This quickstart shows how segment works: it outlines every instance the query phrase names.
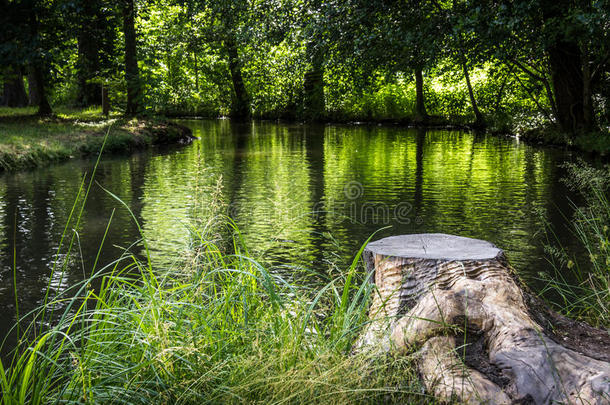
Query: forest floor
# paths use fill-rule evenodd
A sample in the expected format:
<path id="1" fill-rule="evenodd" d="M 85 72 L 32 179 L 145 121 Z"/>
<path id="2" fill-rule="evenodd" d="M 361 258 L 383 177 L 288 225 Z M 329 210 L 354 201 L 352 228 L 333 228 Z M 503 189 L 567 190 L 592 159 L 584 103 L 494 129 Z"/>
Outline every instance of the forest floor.
<path id="1" fill-rule="evenodd" d="M 35 116 L 35 110 L 31 108 L 0 108 L 0 171 L 9 171 L 36 167 L 74 157 L 93 155 L 99 152 L 107 133 L 108 135 L 104 149 L 105 153 L 129 153 L 152 145 L 186 143 L 192 139 L 191 131 L 185 127 L 159 118 L 125 118 L 115 113 L 105 118 L 98 109 L 82 110 L 58 109 L 54 115 L 46 117 Z"/>

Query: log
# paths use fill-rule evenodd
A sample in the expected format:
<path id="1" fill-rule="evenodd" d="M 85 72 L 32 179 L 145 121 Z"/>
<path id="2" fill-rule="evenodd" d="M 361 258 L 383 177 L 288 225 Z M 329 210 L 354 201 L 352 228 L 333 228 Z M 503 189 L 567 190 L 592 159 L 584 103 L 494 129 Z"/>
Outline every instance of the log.
<path id="1" fill-rule="evenodd" d="M 572 320 L 553 312 L 527 289 L 509 265 L 503 251 L 487 241 L 443 234 L 397 235 L 370 243 L 363 252 L 367 267 L 374 275 L 375 287 L 369 311 L 370 321 L 357 342 L 356 350 L 380 350 L 397 353 L 416 353 L 418 369 L 426 390 L 443 402 L 503 404 L 520 403 L 549 404 L 553 403 L 610 404 L 610 335 L 585 323 Z"/>

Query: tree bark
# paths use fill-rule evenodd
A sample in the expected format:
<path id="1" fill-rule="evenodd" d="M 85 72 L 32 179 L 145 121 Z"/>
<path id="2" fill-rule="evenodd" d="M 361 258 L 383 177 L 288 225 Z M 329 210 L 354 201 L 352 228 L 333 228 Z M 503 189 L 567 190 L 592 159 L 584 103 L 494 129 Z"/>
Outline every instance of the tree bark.
<path id="1" fill-rule="evenodd" d="M 38 106 L 40 102 L 40 97 L 38 91 L 38 85 L 36 81 L 36 75 L 34 74 L 34 70 L 32 66 L 28 66 L 28 82 L 29 106 Z"/>
<path id="2" fill-rule="evenodd" d="M 416 98 L 415 117 L 415 121 L 420 123 L 424 123 L 428 121 L 429 117 L 426 110 L 425 105 L 425 101 L 423 87 L 423 72 L 421 68 L 418 68 L 414 70 L 416 89 Z"/>
<path id="3" fill-rule="evenodd" d="M 250 106 L 250 101 L 249 96 L 244 84 L 241 68 L 241 63 L 238 52 L 237 45 L 233 39 L 230 38 L 226 40 L 226 49 L 228 56 L 229 68 L 234 92 L 233 107 L 232 105 L 231 117 L 239 121 L 244 121 L 249 120 L 251 115 Z"/>
<path id="4" fill-rule="evenodd" d="M 585 75 L 583 71 L 583 59 L 587 59 L 583 53 L 574 34 L 565 32 L 551 33 L 551 38 L 545 38 L 547 45 L 546 49 L 551 76 L 556 107 L 557 121 L 563 131 L 574 136 L 592 131 L 593 127 L 588 122 L 585 111 L 585 104 L 591 103 L 591 99 L 585 100 L 586 91 L 585 86 Z M 568 16 L 574 6 L 573 0 L 540 0 L 540 7 L 543 23 L 555 24 Z"/>
<path id="5" fill-rule="evenodd" d="M 577 44 L 567 41 L 559 41 L 548 49 L 549 61 L 558 117 L 557 118 L 562 130 L 567 133 L 574 135 L 590 131 L 585 119 L 584 106 L 585 93 L 582 66 L 582 57 L 581 52 Z"/>
<path id="6" fill-rule="evenodd" d="M 596 129 L 595 116 L 593 104 L 592 89 L 593 81 L 589 59 L 588 49 L 584 46 L 583 53 L 583 64 L 582 68 L 583 74 L 583 103 L 584 125 L 585 131 L 591 131 Z"/>
<path id="7" fill-rule="evenodd" d="M 532 403 L 538 404 L 567 403 L 601 404 L 610 401 L 610 335 L 606 332 L 561 316 L 548 309 L 521 284 L 508 264 L 503 252 L 490 243 L 479 240 L 441 234 L 392 236 L 369 244 L 364 255 L 369 270 L 374 272 L 375 291 L 369 313 L 370 320 L 357 345 L 358 350 L 382 350 L 400 353 L 418 351 L 418 366 L 426 389 L 444 402 L 499 404 Z"/>
<path id="8" fill-rule="evenodd" d="M 28 98 L 26 92 L 22 72 L 18 69 L 10 69 L 5 72 L 4 77 L 3 96 L 2 94 L 1 105 L 12 107 L 24 107 L 28 105 Z"/>
<path id="9" fill-rule="evenodd" d="M 35 91 L 38 97 L 38 109 L 37 114 L 43 116 L 52 114 L 52 110 L 47 98 L 45 86 L 45 62 L 41 55 L 36 55 L 33 60 L 31 68 L 32 68 L 33 81 L 35 84 Z M 38 30 L 38 18 L 34 10 L 30 10 L 30 30 L 33 38 L 38 38 L 39 33 Z"/>
<path id="10" fill-rule="evenodd" d="M 96 10 L 90 8 L 96 4 L 86 1 L 83 3 L 85 10 L 81 14 L 82 21 L 77 40 L 78 48 L 77 74 L 78 80 L 78 87 L 77 102 L 82 106 L 98 105 L 101 104 L 101 84 L 92 82 L 99 73 L 100 65 L 100 52 L 96 30 L 96 26 L 97 20 L 95 14 Z"/>
<path id="11" fill-rule="evenodd" d="M 325 112 L 324 79 L 324 72 L 322 56 L 319 50 L 315 49 L 315 44 L 310 42 L 307 47 L 307 53 L 309 57 L 310 65 L 309 69 L 305 72 L 304 79 L 304 119 L 312 121 L 318 121 L 324 118 Z"/>
<path id="12" fill-rule="evenodd" d="M 196 51 L 193 51 L 194 65 L 195 80 L 195 84 L 196 92 L 199 93 L 199 75 L 198 64 L 197 55 Z"/>
<path id="13" fill-rule="evenodd" d="M 101 90 L 102 114 L 107 117 L 109 116 L 110 109 L 110 105 L 108 93 L 108 87 L 105 85 L 103 85 Z"/>
<path id="14" fill-rule="evenodd" d="M 47 98 L 46 93 L 44 75 L 41 65 L 34 65 L 34 75 L 36 86 L 36 92 L 38 95 L 38 115 L 48 115 L 52 114 L 52 110 Z"/>
<path id="15" fill-rule="evenodd" d="M 123 28 L 125 40 L 125 76 L 127 88 L 127 98 L 126 115 L 130 116 L 135 115 L 141 112 L 141 85 L 139 75 L 139 71 L 137 59 L 136 34 L 135 29 L 135 17 L 134 0 L 123 0 L 122 14 L 123 20 Z"/>
<path id="16" fill-rule="evenodd" d="M 469 72 L 466 63 L 462 64 L 467 87 L 469 96 L 475 117 L 475 121 L 472 125 L 476 128 L 485 128 L 485 122 L 483 117 L 478 107 L 472 86 L 471 84 Z"/>

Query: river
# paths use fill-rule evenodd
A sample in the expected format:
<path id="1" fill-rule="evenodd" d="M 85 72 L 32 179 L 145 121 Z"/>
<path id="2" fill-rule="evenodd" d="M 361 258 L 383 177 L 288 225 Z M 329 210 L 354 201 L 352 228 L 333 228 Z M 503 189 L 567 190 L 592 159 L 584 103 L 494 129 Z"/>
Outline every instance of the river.
<path id="1" fill-rule="evenodd" d="M 555 228 L 566 246 L 576 243 L 565 227 L 565 218 L 571 215 L 570 199 L 575 199 L 559 179 L 565 174 L 560 163 L 575 159 L 575 153 L 526 145 L 512 139 L 460 131 L 408 129 L 384 126 L 345 126 L 260 123 L 236 124 L 226 120 L 182 120 L 199 138 L 188 146 L 142 152 L 134 155 L 104 158 L 98 169 L 77 230 L 74 248 L 65 275 L 58 271 L 50 278 L 60 240 L 84 175 L 93 171 L 94 161 L 77 159 L 41 169 L 0 175 L 0 276 L 1 334 L 5 333 L 15 322 L 14 276 L 21 314 L 41 304 L 48 284 L 53 295 L 89 275 L 99 251 L 98 269 L 109 263 L 142 237 L 146 240 L 157 272 L 180 262 L 193 239 L 188 227 L 202 228 L 213 216 L 227 212 L 234 218 L 252 255 L 261 257 L 288 276 L 299 267 L 313 270 L 320 282 L 340 272 L 372 233 L 384 227 L 374 238 L 405 233 L 441 232 L 489 240 L 505 250 L 515 269 L 536 290 L 542 288 L 540 273 L 552 271 L 544 251 L 544 215 Z M 141 226 L 141 233 L 129 211 L 109 193 L 115 194 L 129 207 Z M 111 215 L 112 219 L 103 248 L 99 249 Z M 141 241 L 130 248 L 132 252 L 142 254 Z M 72 235 L 73 221 L 62 251 Z"/>

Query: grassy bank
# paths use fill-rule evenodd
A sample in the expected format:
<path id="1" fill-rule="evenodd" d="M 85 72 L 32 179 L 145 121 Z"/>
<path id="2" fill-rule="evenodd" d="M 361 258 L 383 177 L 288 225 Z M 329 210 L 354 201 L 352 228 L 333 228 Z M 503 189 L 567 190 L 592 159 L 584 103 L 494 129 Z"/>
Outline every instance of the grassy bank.
<path id="1" fill-rule="evenodd" d="M 125 153 L 156 144 L 167 144 L 183 142 L 189 140 L 190 132 L 186 128 L 160 119 L 127 119 L 115 114 L 107 118 L 102 115 L 100 109 L 81 110 L 59 109 L 53 117 L 39 117 L 34 114 L 35 110 L 30 108 L 17 109 L 0 108 L 0 170 L 8 171 L 35 167 L 79 156 L 94 155 L 100 150 L 104 136 L 109 129 L 109 134 L 105 148 L 105 153 Z"/>
<path id="2" fill-rule="evenodd" d="M 241 241 L 238 230 L 229 219 L 202 229 L 190 229 L 191 246 L 182 263 L 171 268 L 154 268 L 150 259 L 140 260 L 128 250 L 114 262 L 57 296 L 50 297 L 46 306 L 23 318 L 36 321 L 20 323 L 21 335 L 25 337 L 11 361 L 4 362 L 0 368 L 1 404 L 81 403 L 178 404 L 255 403 L 268 404 L 333 403 L 437 403 L 423 391 L 416 369 L 417 357 L 383 355 L 373 352 L 354 352 L 354 343 L 366 323 L 370 295 L 375 292 L 366 279 L 359 253 L 342 274 L 321 288 L 313 290 L 290 282 L 252 257 Z M 596 312 L 572 312 L 574 316 L 607 324 L 607 308 Z M 233 236 L 231 247 L 215 243 L 219 227 L 228 227 Z M 607 301 L 602 285 L 592 284 L 593 288 L 602 287 L 596 298 Z"/>

